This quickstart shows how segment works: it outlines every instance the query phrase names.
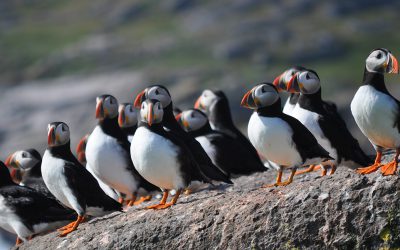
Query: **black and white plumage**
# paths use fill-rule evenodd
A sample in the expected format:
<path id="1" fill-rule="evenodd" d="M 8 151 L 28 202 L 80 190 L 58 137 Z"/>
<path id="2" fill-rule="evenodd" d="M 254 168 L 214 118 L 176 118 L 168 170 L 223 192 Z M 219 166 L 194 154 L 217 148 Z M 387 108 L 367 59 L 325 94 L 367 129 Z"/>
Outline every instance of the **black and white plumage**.
<path id="1" fill-rule="evenodd" d="M 358 142 L 351 134 L 342 118 L 338 112 L 335 104 L 323 100 L 321 94 L 320 78 L 314 70 L 304 69 L 294 74 L 288 82 L 284 81 L 282 87 L 290 92 L 301 93 L 298 101 L 290 115 L 298 120 L 309 129 L 318 141 L 318 142 L 335 160 L 328 163 L 332 166 L 331 175 L 339 164 L 352 168 L 368 165 L 372 161 L 362 150 Z M 323 176 L 327 173 L 324 165 Z"/>
<path id="2" fill-rule="evenodd" d="M 256 157 L 237 140 L 221 132 L 212 129 L 205 113 L 197 109 L 189 109 L 177 116 L 177 120 L 185 130 L 199 141 L 215 165 L 229 175 L 247 175 L 256 172 L 264 171 L 265 167 L 258 157 Z"/>
<path id="3" fill-rule="evenodd" d="M 37 191 L 28 187 L 18 185 L 13 182 L 7 168 L 2 161 L 0 164 L 0 227 L 12 233 L 17 234 L 17 245 L 22 241 L 20 240 L 26 241 L 31 237 L 37 234 L 45 233 L 56 229 L 74 220 L 75 216 L 72 210 L 67 210 L 55 200 L 47 197 L 40 192 Z"/>
<path id="4" fill-rule="evenodd" d="M 89 137 L 86 147 L 86 153 L 87 167 L 90 172 L 103 182 L 120 193 L 125 195 L 128 202 L 128 206 L 133 206 L 139 192 L 139 188 L 143 188 L 146 191 L 154 191 L 158 189 L 146 181 L 138 174 L 131 160 L 130 153 L 130 144 L 125 134 L 118 125 L 118 102 L 115 97 L 109 95 L 97 96 L 96 113 L 96 117 L 98 120 L 98 124 Z"/>
<path id="5" fill-rule="evenodd" d="M 269 83 L 263 83 L 256 86 L 244 95 L 241 105 L 247 108 L 256 109 L 249 120 L 248 129 L 249 139 L 260 154 L 271 161 L 281 166 L 278 176 L 277 181 L 274 185 L 286 185 L 292 182 L 297 167 L 313 164 L 318 164 L 325 161 L 333 159 L 329 154 L 317 141 L 310 131 L 304 125 L 294 118 L 283 113 L 282 114 L 279 94 L 273 84 Z M 282 169 L 283 167 L 292 169 L 292 173 L 288 182 L 281 183 Z"/>
<path id="6" fill-rule="evenodd" d="M 138 117 L 137 111 L 131 103 L 123 103 L 119 105 L 119 107 L 118 124 L 127 137 L 129 142 L 131 142 L 134 134 L 137 128 L 137 122 L 138 124 L 137 115 Z"/>
<path id="7" fill-rule="evenodd" d="M 290 68 L 285 71 L 280 75 L 274 79 L 273 84 L 277 87 L 278 91 L 282 90 L 286 90 L 287 83 L 288 83 L 295 73 L 307 69 L 301 66 L 295 66 Z M 288 98 L 283 108 L 283 113 L 290 115 L 292 111 L 295 107 L 300 96 L 300 93 L 290 93 Z"/>
<path id="8" fill-rule="evenodd" d="M 43 178 L 46 185 L 52 194 L 64 205 L 74 210 L 79 215 L 76 221 L 63 229 L 60 236 L 64 236 L 75 230 L 84 219 L 84 215 L 97 216 L 102 216 L 109 213 L 122 210 L 121 204 L 117 202 L 105 194 L 94 177 L 83 167 L 73 155 L 70 149 L 70 141 L 69 128 L 64 122 L 53 122 L 48 125 L 48 147 L 43 156 L 41 169 Z"/>
<path id="9" fill-rule="evenodd" d="M 253 157 L 260 158 L 256 150 L 250 142 L 240 131 L 235 125 L 233 121 L 229 103 L 228 99 L 224 93 L 219 90 L 215 91 L 209 90 L 204 90 L 200 96 L 197 100 L 194 106 L 195 108 L 200 110 L 207 114 L 208 118 L 210 124 L 212 129 L 226 134 L 236 140 L 247 150 L 253 155 Z M 258 171 L 264 171 L 268 169 L 264 167 L 263 169 L 259 168 Z"/>
<path id="10" fill-rule="evenodd" d="M 163 118 L 164 112 L 160 101 L 147 99 L 141 105 L 139 126 L 133 138 L 131 146 L 131 155 L 133 163 L 140 174 L 148 181 L 162 189 L 164 193 L 163 200 L 157 205 L 148 208 L 163 209 L 175 204 L 182 190 L 188 186 L 193 180 L 200 180 L 204 182 L 209 182 L 208 178 L 200 171 L 196 162 L 185 143 L 175 133 L 166 131 L 163 126 Z M 166 203 L 168 191 L 172 189 L 178 190 L 175 196 L 171 203 Z"/>
<path id="11" fill-rule="evenodd" d="M 383 175 L 394 175 L 397 169 L 397 164 L 400 147 L 400 102 L 390 94 L 385 85 L 384 76 L 385 73 L 398 73 L 398 61 L 388 49 L 380 48 L 372 51 L 366 60 L 364 75 L 363 84 L 357 91 L 351 103 L 351 112 L 358 126 L 362 132 L 370 141 L 376 150 L 377 154 L 374 164 L 364 168 L 358 169 L 358 172 L 362 174 L 368 174 L 378 170 L 380 168 Z M 396 155 L 392 161 L 384 165 L 381 164 L 382 149 L 396 149 Z"/>
<path id="12" fill-rule="evenodd" d="M 221 181 L 226 183 L 233 184 L 227 176 L 213 164 L 212 161 L 204 150 L 199 142 L 192 136 L 185 132 L 182 128 L 178 123 L 173 113 L 173 106 L 171 96 L 168 90 L 164 86 L 158 85 L 154 85 L 147 88 L 140 93 L 136 98 L 134 104 L 135 107 L 141 107 L 141 103 L 147 99 L 151 99 L 160 101 L 163 107 L 163 124 L 164 128 L 172 133 L 177 137 L 184 142 L 186 146 L 190 149 L 189 153 L 192 154 L 200 171 L 204 177 L 208 178 L 209 181 Z M 203 178 L 199 178 L 199 182 L 203 180 Z"/>

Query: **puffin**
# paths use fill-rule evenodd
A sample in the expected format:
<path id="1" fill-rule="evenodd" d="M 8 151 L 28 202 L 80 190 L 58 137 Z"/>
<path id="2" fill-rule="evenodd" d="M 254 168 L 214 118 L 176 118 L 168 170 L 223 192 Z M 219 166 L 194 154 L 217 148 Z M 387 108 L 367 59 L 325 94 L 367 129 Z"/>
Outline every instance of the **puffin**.
<path id="1" fill-rule="evenodd" d="M 190 109 L 183 112 L 176 117 L 181 126 L 200 143 L 214 163 L 218 167 L 229 176 L 234 175 L 238 176 L 241 175 L 249 175 L 260 170 L 264 171 L 265 166 L 260 160 L 258 156 L 256 157 L 238 141 L 224 133 L 212 129 L 209 122 L 206 114 L 197 109 Z"/>
<path id="2" fill-rule="evenodd" d="M 285 71 L 277 77 L 274 79 L 273 83 L 278 89 L 278 91 L 282 90 L 286 90 L 286 86 L 295 73 L 307 69 L 301 66 L 293 66 Z M 290 93 L 283 108 L 283 113 L 290 115 L 292 111 L 295 107 L 300 96 L 300 93 Z"/>
<path id="3" fill-rule="evenodd" d="M 133 104 L 129 103 L 123 103 L 119 105 L 119 107 L 118 124 L 127 137 L 130 143 L 132 139 L 135 132 L 137 128 L 137 111 L 133 106 Z"/>
<path id="4" fill-rule="evenodd" d="M 84 221 L 86 215 L 97 217 L 118 211 L 122 211 L 122 205 L 113 199 L 106 195 L 90 172 L 86 170 L 73 155 L 70 149 L 70 131 L 68 125 L 63 122 L 53 122 L 48 125 L 48 146 L 43 156 L 41 168 L 44 182 L 52 194 L 65 206 L 74 210 L 78 214 L 77 220 L 59 229 L 61 237 L 65 236 L 77 229 L 80 223 Z"/>
<path id="5" fill-rule="evenodd" d="M 137 108 L 141 108 L 141 103 L 148 99 L 152 99 L 160 101 L 163 108 L 163 125 L 166 130 L 173 133 L 183 141 L 190 150 L 190 152 L 199 167 L 201 172 L 205 176 L 210 180 L 233 184 L 229 177 L 225 174 L 216 166 L 214 164 L 200 144 L 195 138 L 184 131 L 177 121 L 173 113 L 173 105 L 172 101 L 171 96 L 167 88 L 161 85 L 152 85 L 145 89 L 137 95 L 134 102 L 134 106 Z M 202 177 L 197 181 L 201 181 L 204 179 Z"/>
<path id="6" fill-rule="evenodd" d="M 229 103 L 228 99 L 224 93 L 220 90 L 213 91 L 206 89 L 202 93 L 198 98 L 195 103 L 194 108 L 199 109 L 208 115 L 209 122 L 212 129 L 226 134 L 236 140 L 248 151 L 252 154 L 254 158 L 260 158 L 259 155 L 254 147 L 244 135 L 240 131 L 235 125 L 233 121 Z M 263 167 L 258 163 L 255 167 L 259 172 L 268 170 L 264 167 Z M 261 159 L 258 160 L 261 162 Z"/>
<path id="7" fill-rule="evenodd" d="M 95 176 L 103 182 L 121 194 L 120 201 L 122 204 L 126 199 L 128 206 L 130 206 L 143 202 L 152 198 L 147 194 L 158 189 L 140 176 L 132 163 L 130 155 L 130 144 L 125 133 L 120 128 L 118 122 L 118 101 L 113 95 L 103 95 L 96 98 L 96 119 L 98 119 L 98 123 L 88 139 L 85 152 L 86 156 L 87 164 L 86 168 Z M 136 200 L 140 190 L 143 195 L 138 202 Z M 122 194 L 126 196 L 124 200 Z"/>
<path id="8" fill-rule="evenodd" d="M 4 163 L 0 161 L 0 227 L 9 232 L 17 235 L 16 246 L 26 241 L 36 235 L 48 232 L 56 229 L 74 220 L 74 214 L 72 210 L 68 210 L 66 209 L 54 199 L 50 199 L 42 193 L 28 187 L 19 185 L 13 182 L 8 169 Z"/>
<path id="9" fill-rule="evenodd" d="M 29 187 L 41 193 L 47 197 L 51 199 L 56 199 L 48 189 L 42 177 L 41 168 L 42 158 L 40 154 L 37 150 L 31 148 L 29 149 L 16 151 L 8 156 L 5 163 L 6 166 L 12 169 L 16 169 L 22 172 L 22 178 L 18 185 Z"/>
<path id="10" fill-rule="evenodd" d="M 369 140 L 376 151 L 376 157 L 373 164 L 358 169 L 357 172 L 361 174 L 369 174 L 381 169 L 382 175 L 395 175 L 397 168 L 397 164 L 400 151 L 400 103 L 395 97 L 390 94 L 385 85 L 384 76 L 385 73 L 394 74 L 399 74 L 398 62 L 392 52 L 385 48 L 376 48 L 367 57 L 365 66 L 362 86 L 358 89 L 351 103 L 351 112 L 358 126 L 362 132 Z M 392 161 L 386 164 L 380 163 L 383 149 L 395 149 L 396 153 Z"/>
<path id="11" fill-rule="evenodd" d="M 361 148 L 357 140 L 353 137 L 344 121 L 338 112 L 334 103 L 324 101 L 321 96 L 321 87 L 319 75 L 314 70 L 308 69 L 304 69 L 295 73 L 287 83 L 285 79 L 279 86 L 279 87 L 292 93 L 299 93 L 300 96 L 294 108 L 291 112 L 291 115 L 298 120 L 312 132 L 319 144 L 323 146 L 335 160 L 329 161 L 322 165 L 322 176 L 327 174 L 327 165 L 331 165 L 331 170 L 330 175 L 334 173 L 339 165 L 345 166 L 353 169 L 362 166 L 369 164 L 371 160 L 364 152 Z M 301 173 L 313 171 L 315 166 L 311 165 L 310 167 Z"/>
<path id="12" fill-rule="evenodd" d="M 149 206 L 148 209 L 164 209 L 175 205 L 183 189 L 187 187 L 192 181 L 197 180 L 205 182 L 210 182 L 210 180 L 200 169 L 190 150 L 182 139 L 175 133 L 164 130 L 164 110 L 161 102 L 153 99 L 147 99 L 141 103 L 140 114 L 140 118 L 138 127 L 131 143 L 131 153 L 132 161 L 140 175 L 163 191 L 163 197 L 159 204 Z M 171 189 L 176 190 L 176 194 L 171 201 L 167 203 L 168 194 Z"/>
<path id="13" fill-rule="evenodd" d="M 254 87 L 244 95 L 240 105 L 246 108 L 255 110 L 250 119 L 248 125 L 248 133 L 250 141 L 261 155 L 280 166 L 275 184 L 262 186 L 264 187 L 281 186 L 285 186 L 291 183 L 298 167 L 321 163 L 333 159 L 329 154 L 318 142 L 311 132 L 299 121 L 291 116 L 283 113 L 281 109 L 281 99 L 275 86 L 271 83 L 261 83 Z M 282 174 L 284 168 L 291 169 L 291 175 L 287 181 L 282 182 Z"/>

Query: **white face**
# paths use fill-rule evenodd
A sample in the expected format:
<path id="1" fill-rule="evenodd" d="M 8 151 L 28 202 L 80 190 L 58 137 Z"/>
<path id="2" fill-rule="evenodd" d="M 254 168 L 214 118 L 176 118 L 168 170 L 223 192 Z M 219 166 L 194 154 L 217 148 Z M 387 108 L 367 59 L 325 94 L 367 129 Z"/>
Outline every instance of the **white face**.
<path id="1" fill-rule="evenodd" d="M 12 166 L 16 168 L 20 168 L 24 170 L 28 170 L 35 166 L 40 160 L 40 159 L 35 158 L 30 152 L 22 150 L 18 151 L 17 151 L 10 157 L 12 157 L 11 162 L 10 162 Z"/>
<path id="2" fill-rule="evenodd" d="M 211 90 L 204 90 L 198 101 L 198 105 L 196 105 L 196 107 L 204 112 L 208 110 L 208 109 L 212 104 L 218 97 L 218 96 L 214 94 Z"/>
<path id="3" fill-rule="evenodd" d="M 297 75 L 297 79 L 300 91 L 305 94 L 312 94 L 317 92 L 320 88 L 320 80 L 316 74 L 310 71 L 302 71 Z"/>
<path id="4" fill-rule="evenodd" d="M 366 60 L 366 67 L 369 72 L 378 72 L 382 73 L 386 72 L 387 65 L 389 64 L 389 58 L 390 58 L 389 54 L 382 50 L 378 50 L 380 49 L 372 51 Z"/>
<path id="5" fill-rule="evenodd" d="M 112 96 L 106 96 L 105 98 L 101 97 L 97 97 L 96 100 L 96 111 L 99 107 L 100 109 L 99 105 L 102 105 L 102 113 L 100 113 L 98 118 L 100 119 L 109 118 L 115 118 L 118 114 L 118 102 L 116 98 Z"/>
<path id="6" fill-rule="evenodd" d="M 182 113 L 181 118 L 181 122 L 185 129 L 185 130 L 190 131 L 195 131 L 201 128 L 208 123 L 208 119 L 203 114 L 196 110 L 188 110 L 183 112 Z"/>
<path id="7" fill-rule="evenodd" d="M 137 125 L 138 120 L 137 119 L 138 112 L 137 111 L 132 104 L 121 104 L 119 107 L 119 119 L 118 119 L 120 127 L 132 127 L 136 125 Z"/>
<path id="8" fill-rule="evenodd" d="M 257 86 L 252 90 L 252 93 L 255 103 L 257 107 L 265 107 L 270 106 L 276 102 L 279 98 L 279 94 L 277 92 L 272 86 L 265 84 L 261 84 Z"/>
<path id="9" fill-rule="evenodd" d="M 170 96 L 167 91 L 163 88 L 156 86 L 152 87 L 150 87 L 147 91 L 147 99 L 160 101 L 163 107 L 167 107 L 171 102 L 172 101 Z"/>
<path id="10" fill-rule="evenodd" d="M 146 101 L 142 103 L 140 111 L 140 117 L 142 122 L 146 122 L 147 123 L 151 126 L 152 124 L 156 124 L 161 122 L 163 118 L 163 108 L 160 102 L 153 103 L 152 101 L 148 100 L 146 100 Z"/>
<path id="11" fill-rule="evenodd" d="M 70 134 L 69 127 L 64 123 L 60 123 L 56 124 L 49 124 L 48 127 L 48 145 L 51 146 L 58 146 L 63 145 L 69 142 L 70 138 Z"/>

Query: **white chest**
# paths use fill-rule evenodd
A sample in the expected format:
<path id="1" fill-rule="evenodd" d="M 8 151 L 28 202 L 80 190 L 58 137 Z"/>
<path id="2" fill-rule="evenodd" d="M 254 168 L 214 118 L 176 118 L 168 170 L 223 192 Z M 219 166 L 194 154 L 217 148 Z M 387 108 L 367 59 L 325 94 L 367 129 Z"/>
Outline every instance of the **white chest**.
<path id="1" fill-rule="evenodd" d="M 301 164 L 301 158 L 294 146 L 292 139 L 293 132 L 289 125 L 286 122 L 279 118 L 271 117 L 261 117 L 255 111 L 249 120 L 248 131 L 249 139 L 258 152 L 267 159 L 283 166 L 289 167 Z"/>
<path id="2" fill-rule="evenodd" d="M 290 98 L 288 98 L 285 104 L 282 112 L 288 115 L 291 115 L 292 112 L 296 105 L 297 104 L 291 104 L 290 102 Z"/>
<path id="3" fill-rule="evenodd" d="M 377 90 L 374 87 L 366 85 L 359 88 L 354 97 L 351 103 L 351 111 L 356 122 L 360 129 L 368 139 L 374 144 L 386 148 L 398 148 L 400 145 L 400 134 L 395 123 L 398 112 L 398 104 L 389 96 Z"/>
<path id="4" fill-rule="evenodd" d="M 144 127 L 138 127 L 131 144 L 131 154 L 132 160 L 138 172 L 149 182 L 163 189 L 175 189 L 184 188 L 185 184 L 180 172 L 180 164 L 178 161 L 178 155 L 177 146 L 175 145 L 169 140 L 151 131 Z"/>
<path id="5" fill-rule="evenodd" d="M 201 145 L 206 152 L 208 156 L 212 159 L 213 163 L 215 164 L 214 160 L 216 157 L 216 152 L 215 148 L 205 136 L 200 136 L 195 138 Z"/>

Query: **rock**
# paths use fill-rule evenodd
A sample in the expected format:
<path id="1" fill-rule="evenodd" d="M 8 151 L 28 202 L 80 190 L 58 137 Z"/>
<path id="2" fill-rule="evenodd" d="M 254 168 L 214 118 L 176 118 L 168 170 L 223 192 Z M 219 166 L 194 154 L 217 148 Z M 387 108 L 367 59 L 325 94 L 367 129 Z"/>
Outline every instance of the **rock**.
<path id="1" fill-rule="evenodd" d="M 144 209 L 144 205 L 132 208 L 124 213 L 117 213 L 82 224 L 77 231 L 64 238 L 57 237 L 56 233 L 40 236 L 20 246 L 20 249 L 91 249 L 95 248 L 106 249 L 125 249 L 129 248 L 142 249 L 250 249 L 363 249 L 394 248 L 400 246 L 400 187 L 399 176 L 382 177 L 379 171 L 365 177 L 345 168 L 340 168 L 333 176 L 320 177 L 319 172 L 295 177 L 294 183 L 286 187 L 263 189 L 258 188 L 263 184 L 273 182 L 276 173 L 272 171 L 234 179 L 235 186 L 220 185 L 210 190 L 204 190 L 189 196 L 183 196 L 175 206 L 166 210 L 156 211 Z"/>

